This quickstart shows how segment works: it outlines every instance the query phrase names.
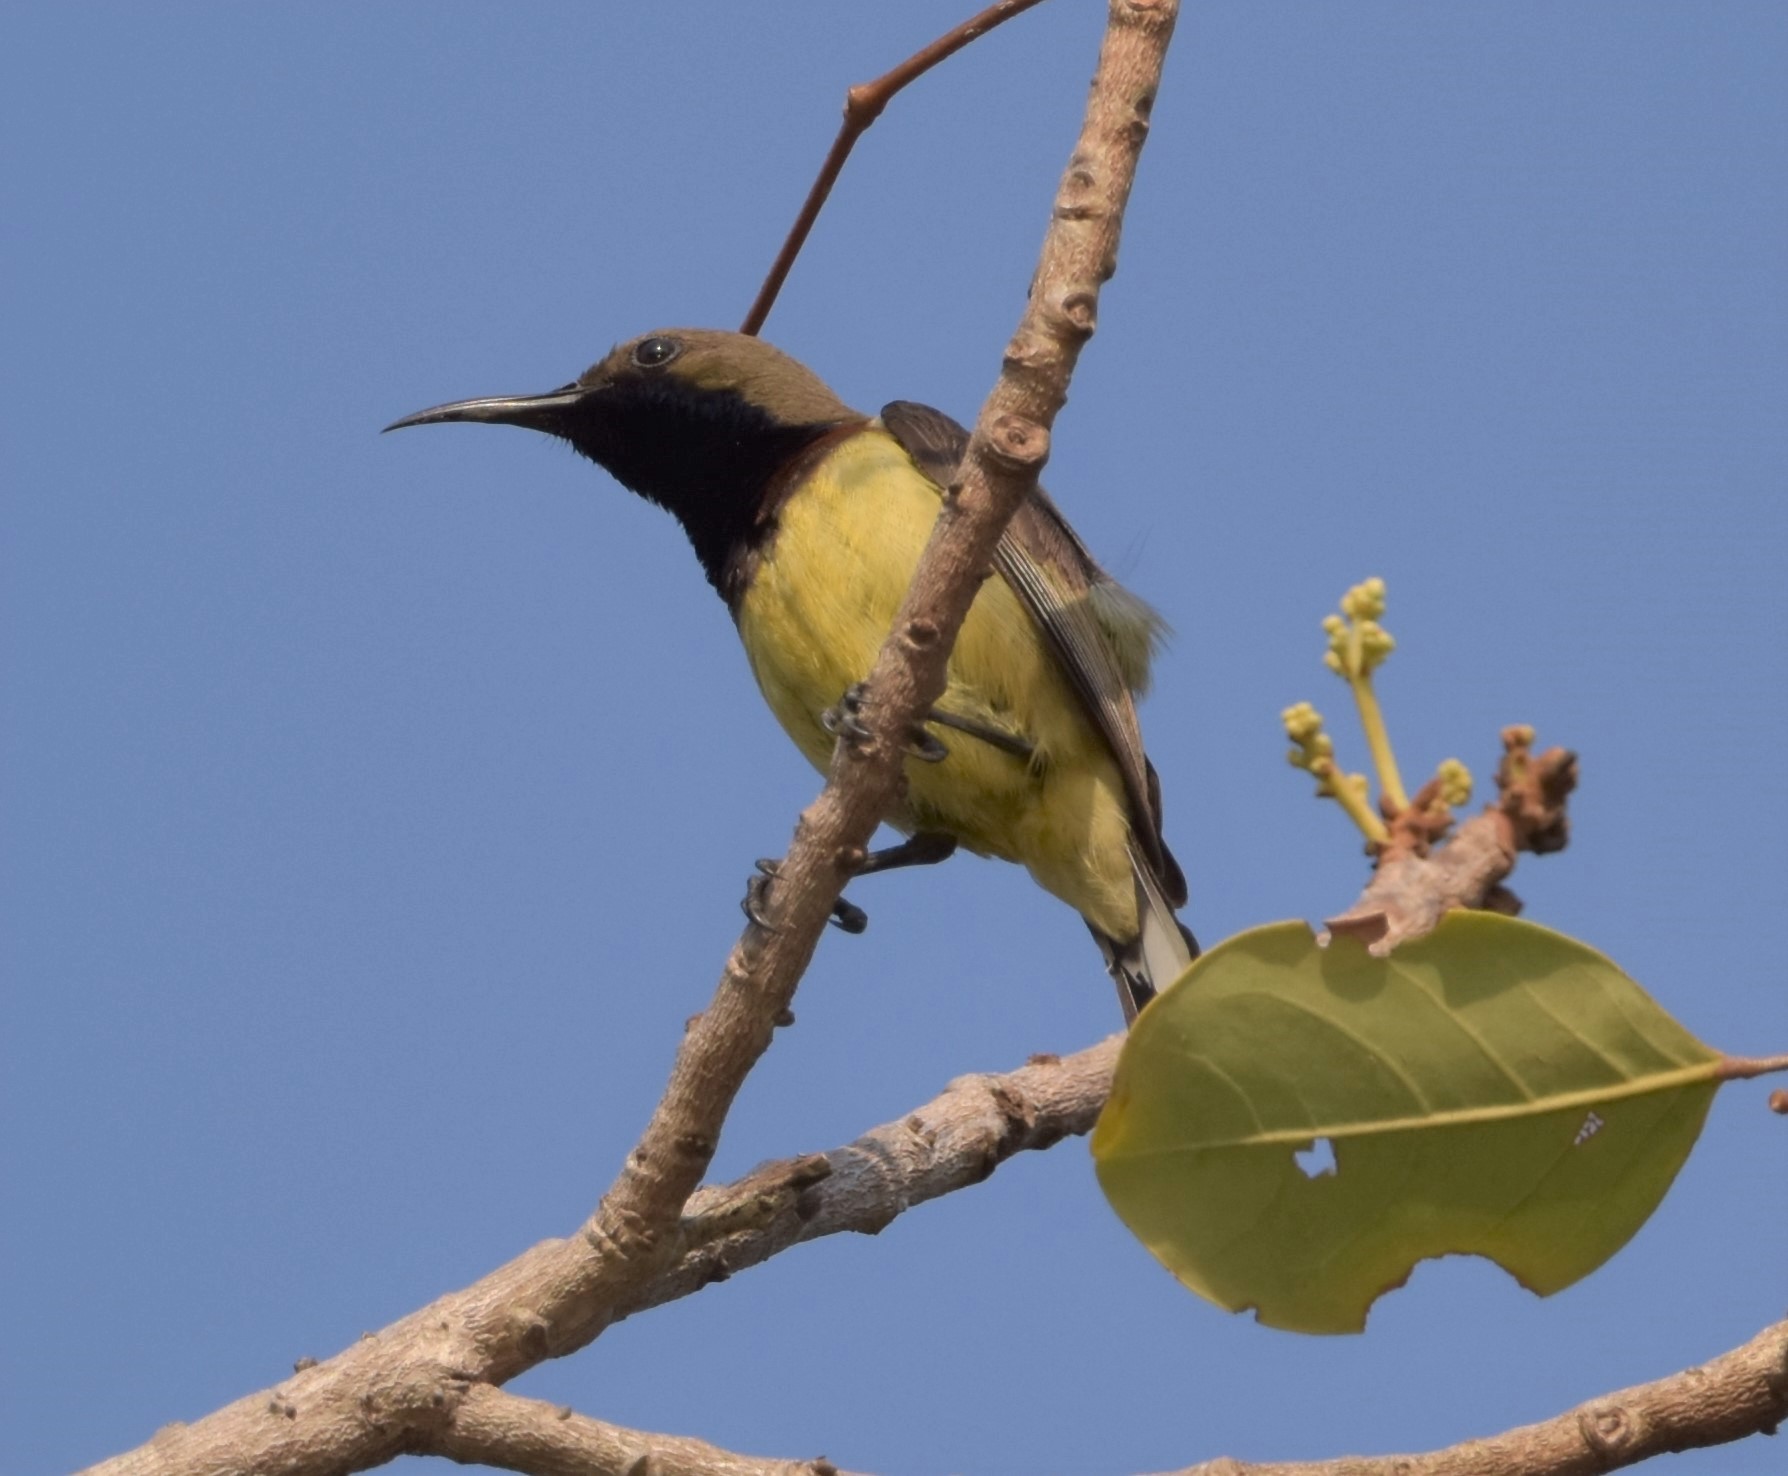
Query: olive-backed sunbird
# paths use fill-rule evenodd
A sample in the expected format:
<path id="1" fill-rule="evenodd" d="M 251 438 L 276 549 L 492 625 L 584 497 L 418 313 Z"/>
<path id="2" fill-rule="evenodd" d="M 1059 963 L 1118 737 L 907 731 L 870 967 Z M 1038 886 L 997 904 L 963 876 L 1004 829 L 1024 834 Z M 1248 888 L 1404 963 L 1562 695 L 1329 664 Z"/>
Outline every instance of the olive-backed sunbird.
<path id="1" fill-rule="evenodd" d="M 454 421 L 511 424 L 557 436 L 681 522 L 707 578 L 731 611 L 756 680 L 774 715 L 805 756 L 824 772 L 839 731 L 853 722 L 851 694 L 868 674 L 891 627 L 969 437 L 957 422 L 925 405 L 895 401 L 874 418 L 850 409 L 808 368 L 758 338 L 711 330 L 662 329 L 621 344 L 574 382 L 547 394 L 465 400 L 419 412 L 388 428 Z M 903 804 L 888 821 L 911 839 L 872 856 L 863 871 L 941 859 L 957 846 L 1024 865 L 1039 884 L 1083 915 L 1116 982 L 1127 1020 L 1191 961 L 1197 946 L 1173 914 L 1187 899 L 1184 879 L 1162 836 L 1158 778 L 1143 749 L 1135 708 L 1164 626 L 1155 612 L 1106 575 L 1047 495 L 1038 490 L 1014 517 L 950 655 L 947 689 L 911 742 Z M 847 903 L 839 918 L 863 916 Z"/>

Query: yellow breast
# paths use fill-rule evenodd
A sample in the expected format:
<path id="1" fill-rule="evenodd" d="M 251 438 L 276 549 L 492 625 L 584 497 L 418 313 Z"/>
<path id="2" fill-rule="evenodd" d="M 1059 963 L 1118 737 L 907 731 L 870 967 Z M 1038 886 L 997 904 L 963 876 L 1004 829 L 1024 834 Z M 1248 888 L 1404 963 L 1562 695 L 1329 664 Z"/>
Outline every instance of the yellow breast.
<path id="1" fill-rule="evenodd" d="M 931 728 L 950 751 L 943 763 L 907 762 L 907 803 L 890 821 L 902 830 L 944 830 L 973 851 L 1024 863 L 1044 887 L 1069 901 L 1114 938 L 1134 935 L 1135 905 L 1126 845 L 1129 827 L 1118 770 L 1020 599 L 996 573 L 983 584 L 952 653 L 943 710 L 1018 737 L 1034 751 L 1029 761 L 949 727 Z M 757 682 L 774 714 L 810 761 L 824 770 L 834 744 L 820 717 L 869 672 L 892 624 L 941 505 L 938 491 L 888 433 L 872 428 L 843 441 L 817 464 L 780 510 L 778 526 L 737 609 L 738 627 Z"/>

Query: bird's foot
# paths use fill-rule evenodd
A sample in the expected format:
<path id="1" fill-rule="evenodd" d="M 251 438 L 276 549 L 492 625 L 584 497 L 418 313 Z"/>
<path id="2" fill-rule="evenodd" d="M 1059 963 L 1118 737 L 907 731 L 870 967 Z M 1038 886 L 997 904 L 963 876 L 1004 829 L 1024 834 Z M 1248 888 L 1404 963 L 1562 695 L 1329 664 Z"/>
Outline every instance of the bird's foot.
<path id="1" fill-rule="evenodd" d="M 849 688 L 841 697 L 838 704 L 821 715 L 821 724 L 828 732 L 854 746 L 864 746 L 874 737 L 860 717 L 865 691 L 865 684 L 859 683 Z M 948 756 L 949 749 L 919 723 L 914 723 L 909 730 L 905 747 L 910 755 L 928 763 L 940 762 Z"/>
<path id="2" fill-rule="evenodd" d="M 771 878 L 774 874 L 772 862 L 770 869 L 766 869 L 764 862 L 759 861 L 759 874 L 750 875 L 740 906 L 744 914 L 752 925 L 764 931 L 773 933 L 779 931 L 769 921 L 765 912 Z"/>
<path id="3" fill-rule="evenodd" d="M 760 858 L 755 862 L 756 873 L 749 878 L 745 895 L 741 904 L 747 918 L 755 925 L 768 931 L 776 931 L 764 916 L 770 883 L 779 874 L 780 862 L 770 858 Z M 868 926 L 868 915 L 860 908 L 841 897 L 832 904 L 830 923 L 846 933 L 861 934 Z"/>

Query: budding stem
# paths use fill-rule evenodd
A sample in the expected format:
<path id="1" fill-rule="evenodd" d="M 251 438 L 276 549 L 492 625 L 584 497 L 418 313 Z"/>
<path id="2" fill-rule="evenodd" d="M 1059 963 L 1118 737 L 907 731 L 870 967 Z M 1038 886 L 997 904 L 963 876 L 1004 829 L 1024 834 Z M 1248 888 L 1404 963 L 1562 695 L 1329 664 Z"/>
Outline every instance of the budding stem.
<path id="1" fill-rule="evenodd" d="M 1403 811 L 1409 803 L 1389 740 L 1383 717 L 1369 673 L 1363 673 L 1357 677 L 1350 676 L 1349 681 L 1377 775 L 1385 806 L 1393 814 Z"/>

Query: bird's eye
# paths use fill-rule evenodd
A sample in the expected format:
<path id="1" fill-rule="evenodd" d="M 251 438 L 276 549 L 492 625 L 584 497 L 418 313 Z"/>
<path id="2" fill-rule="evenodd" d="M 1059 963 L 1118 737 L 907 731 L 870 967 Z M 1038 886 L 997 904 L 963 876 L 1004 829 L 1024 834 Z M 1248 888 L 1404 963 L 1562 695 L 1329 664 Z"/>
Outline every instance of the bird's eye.
<path id="1" fill-rule="evenodd" d="M 631 357 L 634 366 L 646 369 L 658 368 L 668 363 L 681 353 L 683 346 L 678 339 L 662 336 L 653 336 L 642 340 L 634 347 Z"/>

